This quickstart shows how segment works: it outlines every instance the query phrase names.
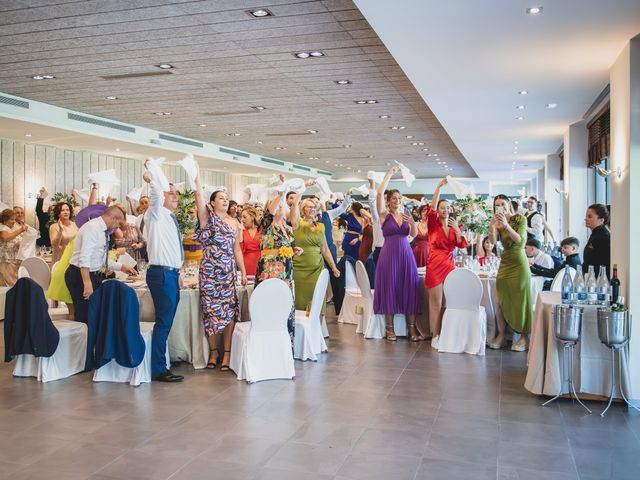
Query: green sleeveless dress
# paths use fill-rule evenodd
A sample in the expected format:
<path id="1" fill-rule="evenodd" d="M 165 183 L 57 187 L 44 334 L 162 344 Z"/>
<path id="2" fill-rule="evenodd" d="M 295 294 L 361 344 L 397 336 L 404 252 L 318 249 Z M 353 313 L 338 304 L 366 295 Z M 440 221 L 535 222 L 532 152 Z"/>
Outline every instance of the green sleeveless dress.
<path id="1" fill-rule="evenodd" d="M 533 314 L 532 302 L 530 285 L 531 275 L 524 248 L 527 240 L 527 234 L 526 229 L 527 225 L 526 218 L 521 215 L 513 215 L 509 221 L 509 225 L 520 235 L 521 241 L 515 244 L 504 230 L 500 231 L 500 238 L 504 248 L 499 269 L 496 280 L 496 286 L 500 305 L 506 321 L 513 331 L 520 333 L 530 333 L 532 324 Z"/>
<path id="2" fill-rule="evenodd" d="M 324 260 L 322 253 L 322 245 L 325 240 L 324 225 L 318 221 L 316 224 L 316 230 L 312 231 L 308 224 L 305 220 L 301 220 L 298 229 L 294 230 L 295 243 L 297 247 L 301 247 L 304 251 L 302 255 L 298 256 L 294 256 L 294 268 L 293 268 L 295 288 L 295 306 L 297 310 L 306 310 L 307 306 L 311 303 L 316 282 L 320 274 L 325 267 Z M 323 304 L 322 313 L 325 314 L 325 304 Z"/>

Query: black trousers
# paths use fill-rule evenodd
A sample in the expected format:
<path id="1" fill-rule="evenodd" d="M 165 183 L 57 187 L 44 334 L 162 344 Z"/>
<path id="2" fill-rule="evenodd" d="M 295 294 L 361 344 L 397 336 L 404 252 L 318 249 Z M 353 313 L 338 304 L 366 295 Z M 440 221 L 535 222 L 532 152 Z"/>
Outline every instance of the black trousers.
<path id="1" fill-rule="evenodd" d="M 73 302 L 75 313 L 75 320 L 86 324 L 88 321 L 88 312 L 89 302 L 83 298 L 84 286 L 80 268 L 70 264 L 65 274 L 65 282 L 70 293 Z M 99 287 L 105 278 L 104 273 L 98 271 L 96 272 L 90 272 L 90 277 L 94 292 Z"/>

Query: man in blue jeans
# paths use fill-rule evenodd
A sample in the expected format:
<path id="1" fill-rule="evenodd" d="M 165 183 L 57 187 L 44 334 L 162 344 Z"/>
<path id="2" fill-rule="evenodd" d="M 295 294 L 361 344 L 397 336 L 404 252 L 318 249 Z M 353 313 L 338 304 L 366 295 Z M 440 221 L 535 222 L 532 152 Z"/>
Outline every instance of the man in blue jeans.
<path id="1" fill-rule="evenodd" d="M 152 339 L 151 367 L 153 381 L 178 382 L 183 380 L 183 376 L 174 374 L 167 368 L 166 361 L 167 340 L 175 315 L 180 296 L 181 279 L 179 274 L 184 258 L 182 239 L 174 212 L 178 202 L 175 185 L 169 184 L 166 191 L 167 182 L 158 165 L 153 164 L 148 161 L 144 163 L 147 168 L 143 178 L 151 187 L 150 205 L 144 216 L 149 264 L 146 275 L 146 281 L 153 300 L 155 311 L 155 322 Z"/>

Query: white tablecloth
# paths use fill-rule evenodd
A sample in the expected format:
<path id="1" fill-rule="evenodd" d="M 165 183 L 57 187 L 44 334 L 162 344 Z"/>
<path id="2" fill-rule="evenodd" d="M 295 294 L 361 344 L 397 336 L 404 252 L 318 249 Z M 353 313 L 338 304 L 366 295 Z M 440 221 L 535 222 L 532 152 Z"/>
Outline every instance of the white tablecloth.
<path id="1" fill-rule="evenodd" d="M 0 320 L 4 320 L 5 306 L 5 302 L 6 294 L 10 287 L 0 287 Z"/>
<path id="2" fill-rule="evenodd" d="M 562 344 L 555 338 L 553 324 L 553 306 L 561 303 L 561 294 L 557 292 L 541 292 L 538 297 L 535 309 L 535 317 L 528 356 L 528 369 L 524 387 L 534 394 L 555 395 L 560 391 L 562 381 L 561 376 Z M 610 361 L 611 356 L 610 349 L 604 346 L 599 340 L 597 332 L 597 306 L 585 306 L 583 315 L 581 341 L 577 344 L 574 360 L 574 379 L 576 390 L 580 392 L 608 397 L 611 388 Z M 628 397 L 629 374 L 628 369 L 628 352 L 626 348 L 621 354 L 623 373 L 622 383 Z M 566 383 L 562 393 L 567 393 Z"/>
<path id="3" fill-rule="evenodd" d="M 199 289 L 182 289 L 180 293 L 180 299 L 172 327 L 168 339 L 168 350 L 171 361 L 184 361 L 192 364 L 195 369 L 205 368 L 209 358 L 209 349 L 201 318 Z M 152 298 L 147 287 L 135 288 L 140 304 L 140 320 L 144 322 L 155 322 L 155 311 Z M 236 287 L 240 304 L 240 321 L 250 321 L 248 305 L 248 300 L 253 289 L 253 285 L 246 287 Z"/>

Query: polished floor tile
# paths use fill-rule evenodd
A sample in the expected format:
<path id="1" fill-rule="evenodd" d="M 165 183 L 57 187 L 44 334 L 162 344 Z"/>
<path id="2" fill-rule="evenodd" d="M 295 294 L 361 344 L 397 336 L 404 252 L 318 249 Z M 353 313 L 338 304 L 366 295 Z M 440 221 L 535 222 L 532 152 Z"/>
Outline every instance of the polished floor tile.
<path id="1" fill-rule="evenodd" d="M 599 402 L 588 402 L 595 414 L 587 416 L 578 404 L 565 400 L 541 408 L 542 399 L 531 395 L 523 389 L 527 354 L 489 350 L 484 358 L 467 355 L 437 354 L 427 342 L 412 344 L 401 339 L 394 345 L 381 340 L 365 340 L 355 333 L 355 326 L 338 324 L 330 317 L 329 353 L 321 356 L 318 362 L 296 362 L 296 380 L 264 382 L 251 385 L 236 380 L 233 374 L 216 371 L 195 371 L 185 363 L 174 369 L 186 377 L 182 384 L 146 384 L 137 388 L 113 383 L 93 383 L 89 373 L 44 385 L 32 379 L 12 378 L 13 363 L 0 365 L 0 479 L 129 480 L 184 480 L 205 478 L 231 480 L 365 480 L 478 479 L 523 480 L 543 478 L 566 479 L 635 479 L 640 468 L 640 415 L 616 404 L 604 419 L 597 414 L 604 406 Z"/>

